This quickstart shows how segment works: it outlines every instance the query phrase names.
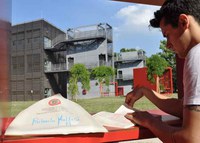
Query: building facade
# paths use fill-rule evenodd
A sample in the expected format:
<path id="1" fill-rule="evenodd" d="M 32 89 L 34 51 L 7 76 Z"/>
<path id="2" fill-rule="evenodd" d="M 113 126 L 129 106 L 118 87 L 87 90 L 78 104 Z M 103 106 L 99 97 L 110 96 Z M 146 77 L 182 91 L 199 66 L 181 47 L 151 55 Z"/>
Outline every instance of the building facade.
<path id="1" fill-rule="evenodd" d="M 135 68 L 141 68 L 145 66 L 146 64 L 146 59 L 145 52 L 141 50 L 137 50 L 139 51 L 126 52 L 122 52 L 117 54 L 115 58 L 115 67 L 117 71 L 116 72 L 116 80 L 118 84 L 118 86 L 123 87 L 123 94 L 125 95 L 133 89 L 133 70 Z"/>
<path id="2" fill-rule="evenodd" d="M 44 73 L 44 65 L 45 61 L 44 59 L 48 56 L 44 50 L 44 46 L 48 43 L 47 39 L 53 39 L 59 35 L 64 35 L 65 37 L 65 32 L 62 31 L 46 21 L 41 19 L 42 20 L 38 20 L 30 22 L 19 24 L 12 26 L 12 33 L 10 49 L 10 56 L 11 68 L 10 66 L 11 74 L 10 78 L 11 90 L 11 100 L 23 100 L 21 101 L 30 100 L 36 100 L 44 98 L 44 93 L 46 84 L 48 84 L 47 79 Z"/>
<path id="3" fill-rule="evenodd" d="M 45 72 L 48 77 L 49 81 L 52 81 L 52 73 L 62 72 L 68 76 L 64 75 L 66 83 L 64 84 L 69 84 L 69 73 L 70 69 L 74 64 L 79 63 L 84 64 L 88 70 L 90 70 L 95 67 L 104 65 L 114 67 L 113 52 L 112 29 L 110 25 L 106 23 L 100 23 L 98 24 L 73 28 L 68 29 L 66 33 L 66 38 L 62 39 L 64 37 L 56 37 L 53 41 L 51 46 L 45 46 L 45 51 L 47 51 L 49 55 L 47 59 L 46 58 Z M 82 91 L 80 82 L 78 83 L 79 89 L 79 94 L 77 98 L 85 98 L 100 97 L 99 86 L 96 86 L 96 80 L 91 79 L 90 83 L 91 89 L 86 94 Z M 69 94 L 67 98 L 71 98 Z"/>
<path id="4" fill-rule="evenodd" d="M 114 67 L 113 53 L 112 34 L 112 28 L 109 24 L 105 23 L 68 29 L 66 33 L 61 30 L 43 19 L 34 21 L 20 24 L 12 26 L 12 34 L 10 54 L 11 68 L 10 66 L 11 74 L 11 100 L 17 101 L 18 100 L 26 101 L 27 100 L 39 100 L 57 93 L 61 93 L 64 97 L 68 98 L 67 91 L 67 84 L 69 80 L 69 71 L 72 66 L 76 63 L 81 63 L 85 65 L 89 70 L 97 66 L 105 65 Z M 82 97 L 99 96 L 97 85 L 95 88 L 91 88 L 91 91 Z M 91 87 L 95 85 L 96 81 L 92 79 L 91 83 Z M 78 87 L 81 87 L 80 83 Z"/>

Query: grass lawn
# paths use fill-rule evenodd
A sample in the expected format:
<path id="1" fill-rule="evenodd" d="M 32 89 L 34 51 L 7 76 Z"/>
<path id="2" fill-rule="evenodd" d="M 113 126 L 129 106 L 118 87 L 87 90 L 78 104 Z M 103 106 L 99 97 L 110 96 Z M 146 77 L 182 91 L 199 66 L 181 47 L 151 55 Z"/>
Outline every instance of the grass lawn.
<path id="1" fill-rule="evenodd" d="M 80 105 L 87 111 L 90 113 L 95 113 L 101 111 L 105 111 L 114 112 L 118 107 L 124 103 L 125 99 L 125 97 L 99 97 L 101 98 L 85 99 L 80 99 L 76 102 Z M 28 107 L 34 103 L 36 102 L 34 101 L 17 101 L 13 102 L 10 102 L 10 112 L 9 116 L 15 117 L 13 116 L 15 116 L 21 111 Z M 141 110 L 156 109 L 156 107 L 148 100 L 144 97 L 137 101 L 134 107 Z"/>

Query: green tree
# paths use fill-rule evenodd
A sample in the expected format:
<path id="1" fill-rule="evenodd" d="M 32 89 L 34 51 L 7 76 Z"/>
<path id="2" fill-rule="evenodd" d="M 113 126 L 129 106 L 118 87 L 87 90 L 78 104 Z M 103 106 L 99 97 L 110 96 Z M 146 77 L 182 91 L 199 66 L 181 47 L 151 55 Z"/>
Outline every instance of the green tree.
<path id="1" fill-rule="evenodd" d="M 89 91 L 90 89 L 90 74 L 88 70 L 86 69 L 85 65 L 81 64 L 77 63 L 79 64 L 74 64 L 70 70 L 70 76 L 68 89 L 68 93 L 72 96 L 72 100 L 74 100 L 76 98 L 77 101 L 77 94 L 79 94 L 77 82 L 80 81 L 82 85 L 82 87 L 81 88 L 86 90 Z"/>
<path id="2" fill-rule="evenodd" d="M 168 67 L 169 65 L 172 69 L 173 87 L 175 92 L 177 89 L 177 83 L 176 68 L 176 62 L 175 53 L 167 48 L 166 47 L 167 41 L 165 40 L 162 41 L 160 41 L 160 49 L 163 51 L 159 53 L 158 54 L 168 62 Z"/>
<path id="3" fill-rule="evenodd" d="M 121 50 L 120 48 L 120 52 L 126 52 L 137 51 L 137 49 L 133 48 L 128 49 L 130 48 L 122 48 Z"/>
<path id="4" fill-rule="evenodd" d="M 147 60 L 147 65 L 148 69 L 147 72 L 148 80 L 149 80 L 154 83 L 155 83 L 155 77 L 156 79 L 156 91 L 160 93 L 160 90 L 159 77 L 161 77 L 166 69 L 168 65 L 167 61 L 163 58 L 157 54 L 156 54 L 154 55 L 153 55 L 149 58 Z"/>
<path id="5" fill-rule="evenodd" d="M 110 81 L 110 80 L 114 75 L 114 69 L 112 67 L 104 66 L 98 66 L 100 67 L 96 67 L 92 69 L 92 75 L 97 81 L 98 79 L 99 84 L 101 85 L 105 84 L 108 88 Z M 102 93 L 102 91 L 99 92 Z"/>

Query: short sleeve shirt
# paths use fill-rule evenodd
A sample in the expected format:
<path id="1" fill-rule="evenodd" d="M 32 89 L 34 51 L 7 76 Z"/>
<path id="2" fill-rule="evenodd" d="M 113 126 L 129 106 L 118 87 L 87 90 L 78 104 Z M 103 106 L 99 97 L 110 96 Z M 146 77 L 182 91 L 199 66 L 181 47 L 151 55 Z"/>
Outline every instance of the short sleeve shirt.
<path id="1" fill-rule="evenodd" d="M 184 105 L 200 105 L 200 43 L 199 43 L 190 50 L 187 55 L 185 59 L 183 75 L 184 94 Z"/>

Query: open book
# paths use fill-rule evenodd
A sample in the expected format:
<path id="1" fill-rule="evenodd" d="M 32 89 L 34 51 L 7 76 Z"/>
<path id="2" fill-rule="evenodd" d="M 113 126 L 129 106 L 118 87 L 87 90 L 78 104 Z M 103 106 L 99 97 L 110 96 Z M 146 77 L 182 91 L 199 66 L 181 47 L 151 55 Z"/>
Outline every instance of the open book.
<path id="1" fill-rule="evenodd" d="M 20 136 L 29 135 L 34 136 L 41 135 L 64 134 L 90 133 L 103 132 L 107 132 L 107 129 L 103 126 L 110 126 L 112 127 L 127 128 L 135 125 L 123 116 L 124 114 L 130 112 L 134 112 L 122 105 L 115 113 L 104 112 L 100 112 L 92 116 L 85 110 L 79 105 L 69 100 L 64 98 L 59 94 L 47 98 L 43 99 L 37 102 L 26 109 L 19 113 L 6 130 L 5 135 L 8 136 Z"/>
<path id="2" fill-rule="evenodd" d="M 129 120 L 124 117 L 127 113 L 132 113 L 135 111 L 131 109 L 130 109 L 123 105 L 121 105 L 115 112 L 115 113 L 108 112 L 104 111 L 97 113 L 94 115 L 92 116 L 96 119 L 95 120 L 99 122 L 99 124 L 104 125 L 102 126 L 107 126 L 121 128 L 129 128 L 135 125 Z"/>

